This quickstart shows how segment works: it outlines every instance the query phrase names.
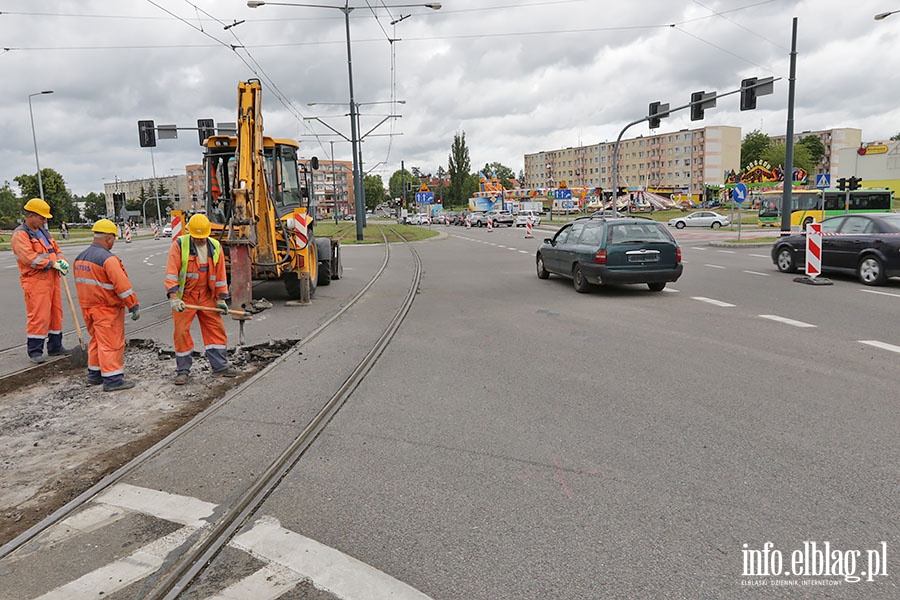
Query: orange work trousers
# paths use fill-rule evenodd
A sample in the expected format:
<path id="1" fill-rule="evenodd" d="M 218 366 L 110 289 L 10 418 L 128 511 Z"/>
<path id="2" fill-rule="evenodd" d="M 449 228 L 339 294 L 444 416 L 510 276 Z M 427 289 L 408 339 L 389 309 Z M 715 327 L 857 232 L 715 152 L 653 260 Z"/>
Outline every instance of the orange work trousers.
<path id="1" fill-rule="evenodd" d="M 81 310 L 90 338 L 88 346 L 88 378 L 95 381 L 99 375 L 105 385 L 115 385 L 124 379 L 125 327 L 124 319 L 125 307 L 95 306 Z"/>
<path id="2" fill-rule="evenodd" d="M 201 311 L 187 308 L 182 312 L 173 312 L 174 332 L 174 344 L 176 356 L 176 372 L 189 372 L 193 363 L 192 355 L 194 344 L 190 330 L 194 317 L 198 319 L 204 344 L 205 353 L 213 372 L 217 372 L 229 368 L 226 356 L 227 344 L 227 333 L 220 313 Z M 207 290 L 202 290 L 201 294 L 190 293 L 194 290 L 186 290 L 181 299 L 187 304 L 215 307 L 217 302 Z"/>
<path id="3" fill-rule="evenodd" d="M 21 278 L 24 294 L 27 317 L 26 334 L 28 341 L 28 355 L 39 355 L 43 353 L 44 341 L 50 334 L 52 347 L 48 347 L 49 352 L 60 351 L 61 337 L 63 322 L 63 313 L 59 272 L 53 268 L 41 273 Z"/>

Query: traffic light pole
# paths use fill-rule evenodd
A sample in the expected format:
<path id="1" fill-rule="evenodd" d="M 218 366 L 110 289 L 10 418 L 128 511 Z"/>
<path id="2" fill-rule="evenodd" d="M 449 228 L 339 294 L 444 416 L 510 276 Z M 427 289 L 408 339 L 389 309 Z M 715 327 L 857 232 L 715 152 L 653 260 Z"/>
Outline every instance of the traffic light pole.
<path id="1" fill-rule="evenodd" d="M 792 43 L 790 57 L 790 66 L 788 98 L 785 158 L 785 170 L 782 200 L 782 208 L 781 235 L 791 235 L 791 215 L 793 180 L 793 150 L 794 114 L 797 44 L 797 29 L 798 19 L 794 16 L 792 30 Z"/>
<path id="2" fill-rule="evenodd" d="M 655 118 L 663 118 L 668 116 L 672 113 L 691 108 L 695 105 L 707 102 L 714 102 L 720 98 L 744 92 L 746 89 L 759 88 L 765 88 L 781 78 L 772 78 L 774 79 L 761 81 L 747 88 L 743 88 L 703 98 L 703 101 L 693 101 L 681 106 L 671 109 L 665 109 L 663 112 L 647 116 L 627 124 L 620 132 L 614 145 L 612 187 L 613 200 L 612 209 L 616 211 L 616 204 L 618 189 L 618 162 L 619 148 L 622 137 L 629 128 L 640 123 L 647 122 Z"/>

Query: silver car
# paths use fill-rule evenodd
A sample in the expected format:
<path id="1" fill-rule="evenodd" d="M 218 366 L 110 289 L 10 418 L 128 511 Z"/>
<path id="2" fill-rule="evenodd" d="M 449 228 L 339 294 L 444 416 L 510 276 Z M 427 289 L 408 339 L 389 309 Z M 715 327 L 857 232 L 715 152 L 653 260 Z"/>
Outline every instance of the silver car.
<path id="1" fill-rule="evenodd" d="M 711 211 L 697 211 L 684 216 L 677 217 L 669 220 L 667 225 L 680 229 L 687 227 L 709 227 L 715 229 L 730 225 L 730 221 L 728 217 Z"/>

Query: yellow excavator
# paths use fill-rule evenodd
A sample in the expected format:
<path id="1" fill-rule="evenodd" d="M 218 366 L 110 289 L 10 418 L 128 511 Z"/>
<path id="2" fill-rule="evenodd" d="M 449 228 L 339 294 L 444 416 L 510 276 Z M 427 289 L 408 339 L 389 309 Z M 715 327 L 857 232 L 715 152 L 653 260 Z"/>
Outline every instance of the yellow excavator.
<path id="1" fill-rule="evenodd" d="M 315 236 L 315 199 L 312 182 L 312 170 L 318 169 L 318 161 L 314 156 L 306 165 L 298 161 L 299 143 L 293 140 L 264 136 L 261 106 L 261 86 L 258 78 L 238 83 L 238 109 L 237 136 L 201 134 L 206 181 L 204 210 L 212 225 L 212 235 L 222 244 L 226 258 L 233 306 L 253 311 L 252 281 L 282 280 L 290 300 L 303 304 L 310 302 L 318 285 L 326 285 L 342 277 L 343 271 L 339 240 Z"/>

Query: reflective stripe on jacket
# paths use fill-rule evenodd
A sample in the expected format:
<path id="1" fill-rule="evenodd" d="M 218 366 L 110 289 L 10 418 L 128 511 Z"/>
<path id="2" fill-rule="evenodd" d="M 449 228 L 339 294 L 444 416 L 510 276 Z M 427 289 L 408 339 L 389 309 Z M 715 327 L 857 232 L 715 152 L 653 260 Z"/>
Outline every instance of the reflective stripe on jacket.
<path id="1" fill-rule="evenodd" d="M 73 266 L 73 271 L 78 298 L 82 309 L 98 306 L 133 308 L 138 305 L 138 300 L 121 260 L 100 244 L 93 243 L 76 257 Z"/>
<path id="2" fill-rule="evenodd" d="M 212 238 L 207 238 L 207 264 L 200 265 L 194 244 L 189 234 L 175 238 L 169 252 L 166 267 L 165 282 L 167 295 L 177 292 L 177 297 L 182 298 L 186 288 L 189 289 L 199 282 L 201 273 L 206 274 L 209 290 L 213 297 L 224 299 L 230 299 L 226 277 L 225 262 L 222 258 L 220 242 Z"/>
<path id="3" fill-rule="evenodd" d="M 10 241 L 12 249 L 16 257 L 21 277 L 24 278 L 45 272 L 52 268 L 52 264 L 63 257 L 59 246 L 46 228 L 35 232 L 24 224 L 20 224 L 14 231 Z"/>

